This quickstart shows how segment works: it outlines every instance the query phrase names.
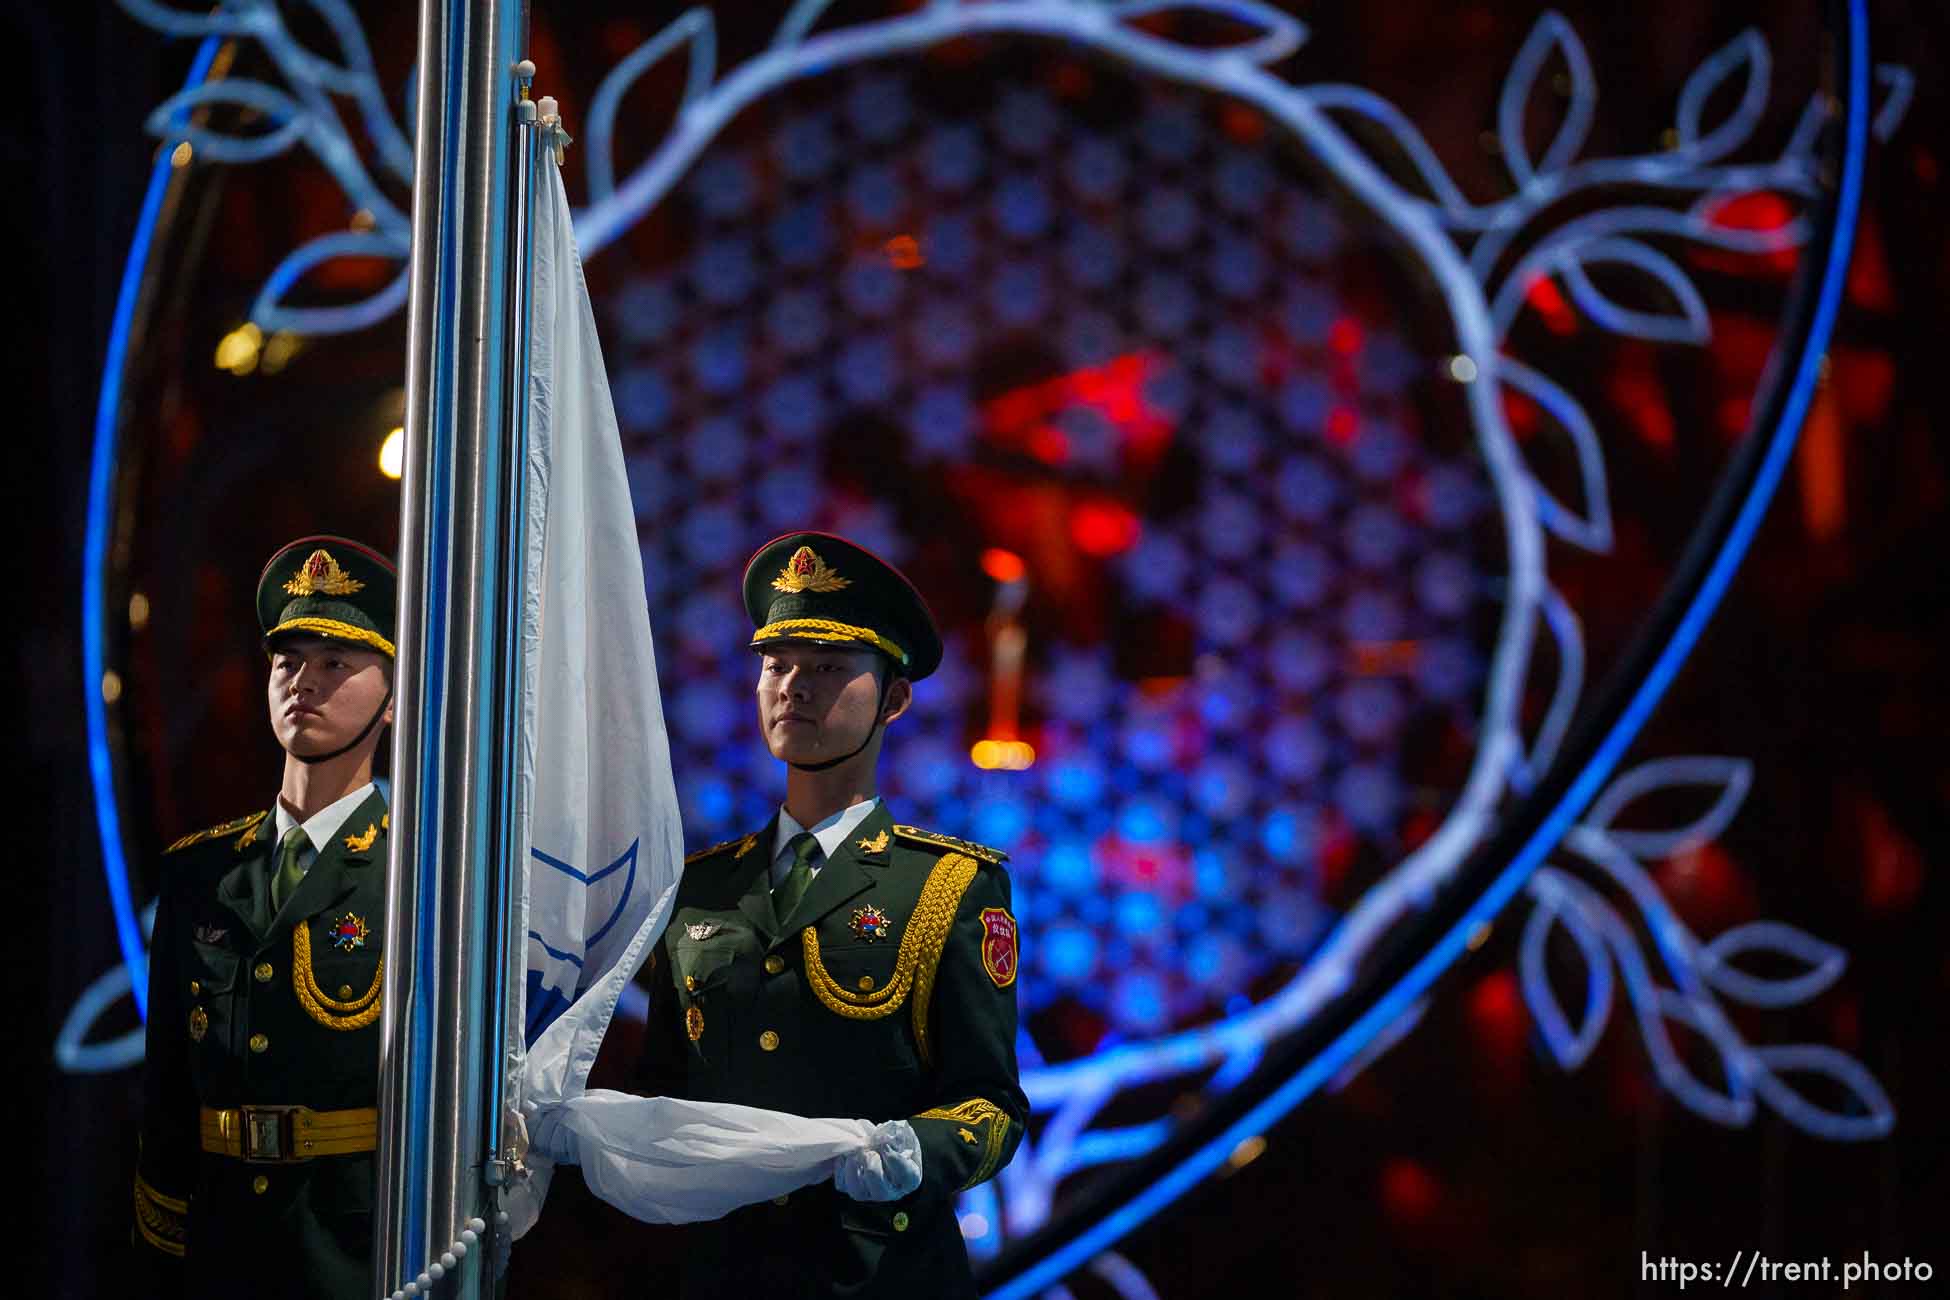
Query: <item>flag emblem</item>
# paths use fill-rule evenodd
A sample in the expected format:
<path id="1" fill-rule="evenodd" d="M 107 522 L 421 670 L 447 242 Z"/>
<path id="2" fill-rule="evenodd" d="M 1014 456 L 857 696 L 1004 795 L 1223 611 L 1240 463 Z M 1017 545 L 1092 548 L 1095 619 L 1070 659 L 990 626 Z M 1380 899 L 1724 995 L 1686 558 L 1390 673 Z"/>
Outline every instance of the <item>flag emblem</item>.
<path id="1" fill-rule="evenodd" d="M 351 577 L 325 549 L 321 548 L 313 551 L 297 572 L 283 584 L 286 593 L 293 596 L 353 594 L 363 589 L 364 583 Z"/>
<path id="2" fill-rule="evenodd" d="M 369 933 L 367 922 L 353 913 L 349 912 L 329 924 L 327 934 L 332 945 L 342 951 L 351 951 L 365 946 Z"/>
<path id="3" fill-rule="evenodd" d="M 1007 910 L 999 908 L 986 908 L 979 914 L 984 930 L 982 953 L 984 969 L 998 988 L 1008 987 L 1014 982 L 1017 974 L 1018 940 L 1016 921 Z"/>
<path id="4" fill-rule="evenodd" d="M 851 584 L 850 580 L 841 576 L 808 546 L 801 546 L 788 561 L 771 585 L 777 590 L 788 594 L 809 591 L 822 594 L 837 591 Z"/>

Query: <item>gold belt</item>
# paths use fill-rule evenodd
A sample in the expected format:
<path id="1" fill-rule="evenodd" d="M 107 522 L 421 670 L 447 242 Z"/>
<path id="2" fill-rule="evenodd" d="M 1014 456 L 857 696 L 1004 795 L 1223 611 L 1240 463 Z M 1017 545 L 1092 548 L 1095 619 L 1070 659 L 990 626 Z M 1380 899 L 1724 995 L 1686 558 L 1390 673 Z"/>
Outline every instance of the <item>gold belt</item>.
<path id="1" fill-rule="evenodd" d="M 201 1146 L 204 1151 L 236 1158 L 253 1163 L 294 1163 L 321 1156 L 367 1152 L 375 1150 L 378 1114 L 375 1106 L 322 1112 L 303 1106 L 248 1106 L 232 1109 L 201 1108 Z"/>

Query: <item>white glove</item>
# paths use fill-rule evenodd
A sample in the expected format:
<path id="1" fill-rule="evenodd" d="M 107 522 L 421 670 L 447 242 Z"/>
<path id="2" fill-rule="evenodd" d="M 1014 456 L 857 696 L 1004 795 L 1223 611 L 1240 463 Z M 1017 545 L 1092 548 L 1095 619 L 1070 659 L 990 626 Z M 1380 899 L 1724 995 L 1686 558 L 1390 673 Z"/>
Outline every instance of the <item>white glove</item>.
<path id="1" fill-rule="evenodd" d="M 906 1120 L 896 1120 L 876 1125 L 865 1146 L 840 1158 L 834 1177 L 835 1186 L 843 1194 L 857 1201 L 880 1202 L 900 1199 L 919 1188 L 922 1177 L 922 1154 L 917 1135 Z"/>

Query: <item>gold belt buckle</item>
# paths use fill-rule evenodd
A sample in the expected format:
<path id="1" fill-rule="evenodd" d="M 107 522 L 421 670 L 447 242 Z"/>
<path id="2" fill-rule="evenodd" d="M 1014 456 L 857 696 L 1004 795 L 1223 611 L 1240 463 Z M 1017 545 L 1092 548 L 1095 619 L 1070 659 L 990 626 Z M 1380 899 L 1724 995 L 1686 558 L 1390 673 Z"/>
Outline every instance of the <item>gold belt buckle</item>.
<path id="1" fill-rule="evenodd" d="M 241 1127 L 241 1158 L 248 1163 L 287 1163 L 299 1159 L 294 1152 L 294 1114 L 305 1108 L 291 1105 L 247 1106 L 239 1108 Z"/>

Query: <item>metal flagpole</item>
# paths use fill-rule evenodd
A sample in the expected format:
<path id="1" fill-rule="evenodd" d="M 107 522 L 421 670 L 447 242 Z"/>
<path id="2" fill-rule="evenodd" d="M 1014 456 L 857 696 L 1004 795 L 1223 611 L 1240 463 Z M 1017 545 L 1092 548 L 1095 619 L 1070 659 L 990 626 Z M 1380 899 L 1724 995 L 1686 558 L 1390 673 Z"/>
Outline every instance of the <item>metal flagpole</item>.
<path id="1" fill-rule="evenodd" d="M 495 1249 L 454 1249 L 464 1227 L 494 1218 L 491 1185 L 499 1181 L 505 1008 L 511 898 L 522 486 L 524 479 L 527 211 L 534 128 L 519 126 L 516 64 L 527 36 L 525 0 L 421 0 L 401 529 L 399 642 L 381 1073 L 374 1262 L 378 1293 L 492 1294 Z"/>

